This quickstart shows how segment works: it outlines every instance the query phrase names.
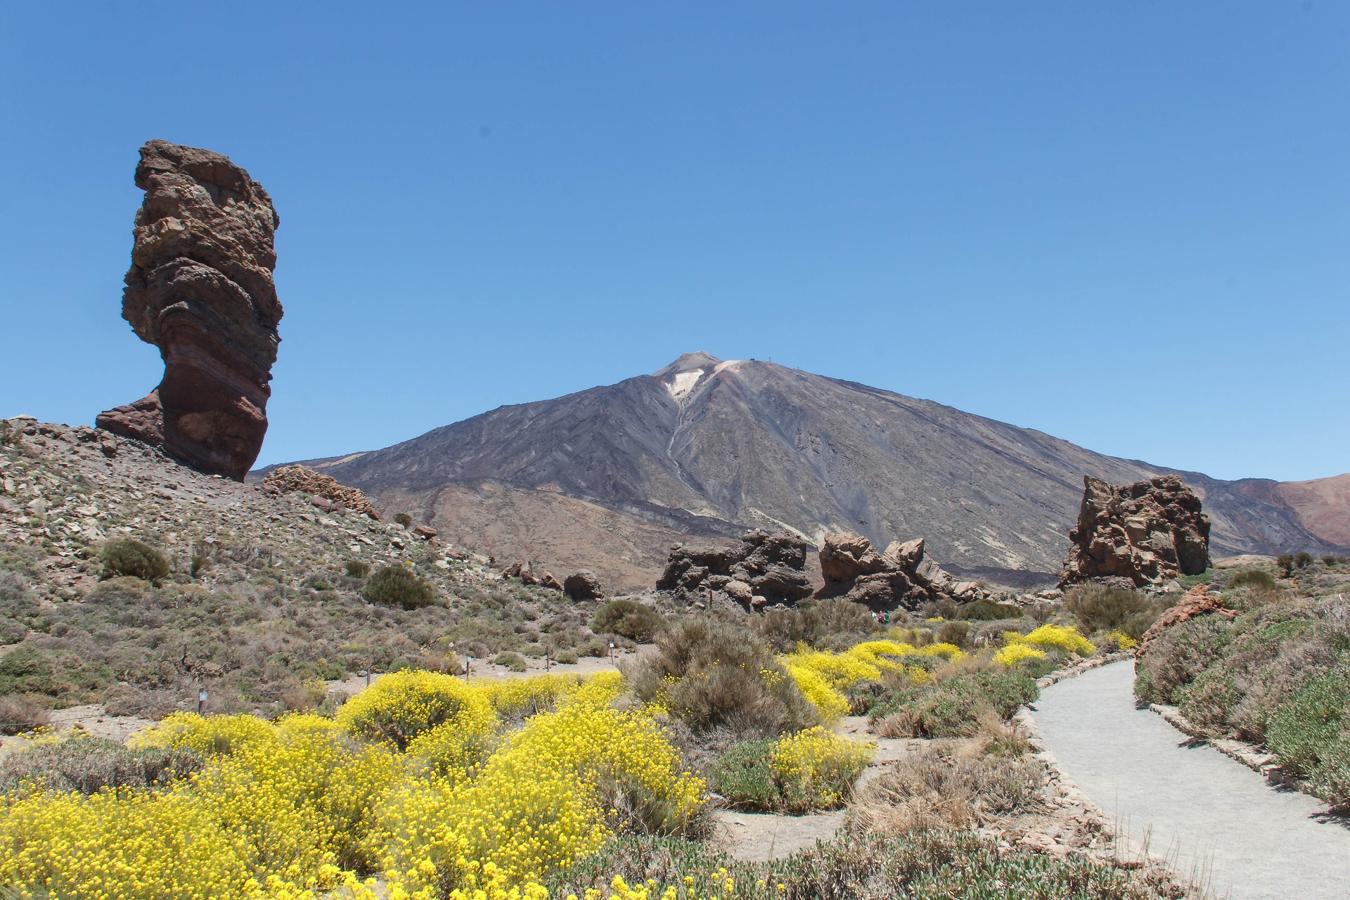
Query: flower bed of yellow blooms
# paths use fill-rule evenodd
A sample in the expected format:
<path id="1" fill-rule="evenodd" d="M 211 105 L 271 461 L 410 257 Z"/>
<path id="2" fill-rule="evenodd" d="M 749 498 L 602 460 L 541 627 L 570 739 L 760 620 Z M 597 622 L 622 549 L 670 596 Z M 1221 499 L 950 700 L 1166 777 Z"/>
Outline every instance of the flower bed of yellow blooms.
<path id="1" fill-rule="evenodd" d="M 802 647 L 783 658 L 784 665 L 802 692 L 820 712 L 825 722 L 832 722 L 849 712 L 849 704 L 843 692 L 849 688 L 862 683 L 879 681 L 887 673 L 903 674 L 916 683 L 922 683 L 929 678 L 928 672 L 919 666 L 907 665 L 899 660 L 907 656 L 931 656 L 949 660 L 958 660 L 964 656 L 963 650 L 950 643 L 934 643 L 919 647 L 898 640 L 873 640 L 861 643 L 841 652 L 829 652 Z"/>
<path id="2" fill-rule="evenodd" d="M 0 799 L 0 881 L 21 895 L 76 898 L 365 897 L 543 897 L 539 878 L 595 851 L 614 830 L 631 824 L 674 835 L 694 828 L 706 805 L 703 780 L 680 769 L 680 756 L 647 710 L 621 711 L 610 706 L 620 687 L 619 676 L 523 679 L 511 684 L 469 683 L 428 671 L 388 675 L 344 706 L 335 719 L 299 714 L 270 723 L 254 717 L 177 714 L 137 737 L 140 745 L 191 748 L 209 760 L 202 772 L 159 790 L 106 790 L 90 796 L 25 789 Z M 550 706 L 557 709 L 533 715 L 520 730 L 504 735 L 495 730 L 498 712 Z"/>

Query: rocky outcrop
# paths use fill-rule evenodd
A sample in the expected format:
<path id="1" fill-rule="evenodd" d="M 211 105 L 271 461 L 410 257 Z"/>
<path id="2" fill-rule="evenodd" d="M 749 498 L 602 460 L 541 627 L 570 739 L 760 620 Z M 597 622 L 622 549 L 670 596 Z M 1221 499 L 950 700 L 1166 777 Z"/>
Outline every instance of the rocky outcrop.
<path id="1" fill-rule="evenodd" d="M 1177 476 L 1167 475 L 1118 488 L 1091 476 L 1084 477 L 1085 488 L 1077 523 L 1069 534 L 1073 545 L 1060 573 L 1060 586 L 1101 578 L 1127 578 L 1136 586 L 1156 586 L 1184 574 L 1199 574 L 1209 566 L 1210 519 L 1202 512 L 1201 500 Z"/>
<path id="2" fill-rule="evenodd" d="M 141 339 L 158 347 L 166 367 L 160 385 L 143 399 L 99 414 L 97 427 L 162 448 L 170 456 L 202 472 L 242 480 L 258 455 L 267 426 L 265 407 L 270 394 L 270 374 L 279 343 L 277 328 L 283 313 L 272 278 L 276 262 L 273 240 L 279 219 L 265 190 L 242 169 L 218 153 L 153 140 L 142 146 L 134 182 L 146 193 L 135 221 L 131 268 L 126 275 L 122 315 Z"/>
<path id="3" fill-rule="evenodd" d="M 876 610 L 915 609 L 922 603 L 944 599 L 963 601 L 987 599 L 990 594 L 973 581 L 958 581 L 925 554 L 923 538 L 891 543 L 882 553 L 877 553 L 867 538 L 850 532 L 833 532 L 825 535 L 820 551 L 821 568 L 826 583 L 817 595 L 823 597 L 842 596 Z"/>
<path id="4" fill-rule="evenodd" d="M 563 583 L 563 592 L 569 598 L 575 601 L 580 601 L 600 599 L 604 596 L 600 581 L 596 575 L 588 570 L 582 570 L 567 577 Z"/>
<path id="5" fill-rule="evenodd" d="M 563 592 L 563 584 L 550 572 L 536 573 L 528 561 L 518 560 L 502 570 L 502 577 L 518 579 L 523 585 L 540 587 L 551 590 Z"/>
<path id="6" fill-rule="evenodd" d="M 658 590 L 668 591 L 685 602 L 702 605 L 709 600 L 733 601 L 749 609 L 757 609 L 776 604 L 791 605 L 810 595 L 813 590 L 805 573 L 807 544 L 796 537 L 753 530 L 743 535 L 739 547 L 720 546 L 692 547 L 677 545 L 671 549 L 666 569 L 656 586 Z"/>
<path id="7" fill-rule="evenodd" d="M 358 489 L 341 484 L 331 477 L 295 463 L 273 470 L 263 480 L 262 489 L 269 493 L 278 494 L 302 492 L 327 503 L 318 505 L 329 510 L 340 507 L 362 513 L 378 521 L 380 515 L 368 496 Z"/>
<path id="8" fill-rule="evenodd" d="M 1223 606 L 1219 597 L 1209 593 L 1208 585 L 1201 584 L 1194 587 L 1181 597 L 1177 604 L 1163 612 L 1155 622 L 1146 631 L 1135 650 L 1136 656 L 1143 656 L 1153 641 L 1167 629 L 1200 616 L 1213 613 L 1228 619 L 1236 618 L 1237 613 Z"/>

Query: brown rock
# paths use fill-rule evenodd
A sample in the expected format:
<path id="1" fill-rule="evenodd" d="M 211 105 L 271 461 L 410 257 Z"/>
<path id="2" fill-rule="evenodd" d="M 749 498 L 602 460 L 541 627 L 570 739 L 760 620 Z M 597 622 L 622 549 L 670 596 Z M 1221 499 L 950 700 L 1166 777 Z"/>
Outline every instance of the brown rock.
<path id="1" fill-rule="evenodd" d="M 132 265 L 125 278 L 122 313 L 140 339 L 158 346 L 166 366 L 159 386 L 143 399 L 99 414 L 98 427 L 162 448 L 167 454 L 198 470 L 242 480 L 258 455 L 267 426 L 265 410 L 279 339 L 277 327 L 283 313 L 271 276 L 276 263 L 273 240 L 279 219 L 265 190 L 243 170 L 218 153 L 152 140 L 142 147 L 134 181 L 146 194 L 135 221 Z"/>
<path id="2" fill-rule="evenodd" d="M 818 595 L 822 597 L 842 596 L 876 610 L 915 609 L 924 602 L 945 598 L 967 601 L 987 598 L 990 594 L 973 582 L 957 582 L 934 561 L 924 556 L 924 539 L 918 538 L 905 542 L 893 542 L 879 555 L 867 539 L 856 535 L 831 534 L 826 536 L 821 552 L 822 560 L 829 554 L 832 561 L 832 571 L 837 574 L 856 573 L 846 579 L 828 579 Z M 867 561 L 866 565 L 850 565 L 849 560 Z"/>
<path id="3" fill-rule="evenodd" d="M 563 584 L 550 572 L 546 570 L 542 574 L 538 579 L 538 586 L 551 590 L 562 592 L 564 589 Z"/>
<path id="4" fill-rule="evenodd" d="M 380 519 L 379 513 L 367 495 L 358 489 L 341 484 L 331 477 L 298 464 L 294 464 L 275 469 L 266 476 L 262 483 L 263 490 L 275 494 L 298 492 L 306 493 L 317 500 L 321 499 L 328 502 L 328 506 L 315 505 L 328 510 L 334 509 L 336 505 L 362 513 L 376 520 Z"/>
<path id="5" fill-rule="evenodd" d="M 822 574 L 827 582 L 852 582 L 861 575 L 879 572 L 886 566 L 882 558 L 875 550 L 867 538 L 852 532 L 833 532 L 825 534 L 819 553 Z"/>
<path id="6" fill-rule="evenodd" d="M 1181 574 L 1198 574 L 1208 568 L 1210 522 L 1203 512 L 1200 499 L 1176 476 L 1168 475 L 1117 488 L 1097 478 L 1087 476 L 1077 526 L 1069 532 L 1072 546 L 1059 577 L 1061 587 L 1086 580 L 1113 577 L 1129 579 L 1134 586 L 1157 586 Z"/>
<path id="7" fill-rule="evenodd" d="M 744 592 L 738 587 L 734 597 L 727 589 L 738 581 L 750 588 L 749 607 L 756 608 L 770 604 L 793 604 L 813 593 L 805 571 L 807 543 L 790 535 L 754 530 L 743 534 L 740 547 L 688 547 L 677 544 L 670 552 L 667 567 L 657 585 L 657 589 L 670 592 L 689 603 L 705 601 L 710 593 L 745 605 Z"/>
<path id="8" fill-rule="evenodd" d="M 423 524 L 419 524 L 414 529 L 414 533 L 426 541 L 432 541 L 437 537 L 438 531 L 431 527 Z"/>
<path id="9" fill-rule="evenodd" d="M 604 596 L 598 577 L 588 570 L 582 570 L 566 577 L 563 584 L 563 591 L 566 596 L 575 601 L 599 599 Z"/>
<path id="10" fill-rule="evenodd" d="M 1178 603 L 1161 614 L 1145 633 L 1135 651 L 1136 656 L 1142 656 L 1153 641 L 1164 631 L 1169 628 L 1199 616 L 1213 613 L 1228 619 L 1236 618 L 1237 613 L 1222 606 L 1220 599 L 1216 596 L 1208 593 L 1208 585 L 1202 584 L 1192 588 L 1181 597 Z"/>

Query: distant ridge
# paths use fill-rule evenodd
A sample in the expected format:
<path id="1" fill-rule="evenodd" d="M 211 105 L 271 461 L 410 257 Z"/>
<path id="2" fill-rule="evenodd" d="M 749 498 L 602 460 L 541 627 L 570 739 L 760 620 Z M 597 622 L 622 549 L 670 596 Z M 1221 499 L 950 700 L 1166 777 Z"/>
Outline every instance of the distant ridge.
<path id="1" fill-rule="evenodd" d="M 1321 481 L 1286 485 L 1262 478 L 1231 481 L 1098 454 L 1041 432 L 1001 423 L 940 404 L 757 360 L 723 360 L 694 351 L 649 374 L 549 400 L 505 406 L 380 450 L 305 463 L 373 495 L 387 512 L 402 508 L 423 516 L 452 539 L 506 557 L 529 557 L 558 568 L 589 567 L 625 587 L 649 586 L 671 542 L 688 535 L 731 536 L 751 525 L 793 531 L 816 542 L 826 531 L 846 527 L 881 543 L 923 535 L 934 558 L 959 571 L 1004 577 L 1057 571 L 1088 473 L 1117 484 L 1175 471 L 1201 494 L 1213 522 L 1214 553 L 1339 550 L 1346 531 L 1345 489 L 1321 489 Z"/>

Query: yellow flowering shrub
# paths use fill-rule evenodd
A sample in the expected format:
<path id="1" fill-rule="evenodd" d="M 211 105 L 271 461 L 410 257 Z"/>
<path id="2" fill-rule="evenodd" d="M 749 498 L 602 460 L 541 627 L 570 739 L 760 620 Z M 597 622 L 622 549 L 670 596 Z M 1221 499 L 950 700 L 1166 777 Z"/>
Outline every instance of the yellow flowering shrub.
<path id="1" fill-rule="evenodd" d="M 947 642 L 937 642 L 919 648 L 917 652 L 921 655 L 940 657 L 949 661 L 956 661 L 965 657 L 965 652 L 955 645 Z"/>
<path id="2" fill-rule="evenodd" d="M 870 759 L 871 749 L 868 745 L 836 735 L 818 726 L 782 738 L 774 744 L 769 761 L 770 769 L 782 792 L 785 804 L 789 811 L 832 808 L 839 804 Z"/>
<path id="3" fill-rule="evenodd" d="M 843 694 L 833 688 L 823 677 L 813 670 L 789 663 L 785 668 L 803 695 L 818 711 L 823 722 L 829 724 L 848 714 L 851 706 Z"/>
<path id="4" fill-rule="evenodd" d="M 834 689 L 842 690 L 860 683 L 879 680 L 883 671 L 879 666 L 860 655 L 800 649 L 784 658 L 785 665 L 814 672 L 822 678 Z"/>
<path id="5" fill-rule="evenodd" d="M 1108 633 L 1107 638 L 1115 644 L 1118 650 L 1123 651 L 1131 650 L 1138 646 L 1138 641 L 1134 638 L 1122 631 L 1118 630 L 1114 630 Z"/>
<path id="6" fill-rule="evenodd" d="M 516 692 L 491 684 L 469 684 L 425 671 L 388 676 L 350 702 L 334 721 L 314 714 L 287 715 L 274 724 L 252 717 L 175 714 L 137 738 L 142 746 L 191 748 L 208 757 L 203 771 L 154 791 L 123 789 L 86 795 L 31 790 L 0 796 L 0 882 L 21 897 L 132 898 L 150 897 L 343 898 L 350 900 L 544 900 L 540 879 L 591 853 L 619 828 L 684 834 L 700 823 L 707 795 L 703 780 L 681 770 L 681 756 L 648 713 L 610 708 L 623 683 L 617 674 L 536 682 Z M 527 708 L 540 700 L 559 704 L 555 712 L 536 714 L 509 737 L 493 737 L 494 701 L 504 710 Z M 383 885 L 362 878 L 357 873 L 380 873 Z"/>
<path id="7" fill-rule="evenodd" d="M 402 751 L 418 735 L 444 723 L 453 723 L 467 733 L 488 733 L 495 723 L 495 714 L 485 691 L 447 674 L 418 670 L 409 670 L 389 674 L 346 702 L 338 711 L 337 721 L 345 729 L 367 739 L 388 741 Z"/>
<path id="8" fill-rule="evenodd" d="M 472 683 L 474 687 L 482 691 L 493 708 L 504 717 L 531 715 L 551 708 L 560 700 L 577 692 L 586 682 L 585 676 L 573 674 L 545 674 L 522 678 L 503 678 Z"/>
<path id="9" fill-rule="evenodd" d="M 1060 626 L 1047 624 L 1042 625 L 1025 635 L 1021 635 L 1015 632 L 1004 632 L 1005 644 L 1025 644 L 1044 649 L 1051 649 L 1074 655 L 1085 656 L 1093 654 L 1096 649 L 1094 645 L 1080 634 L 1074 626 Z"/>
<path id="10" fill-rule="evenodd" d="M 680 755 L 650 718 L 640 712 L 622 712 L 575 697 L 555 712 L 535 716 L 485 763 L 476 780 L 455 782 L 444 777 L 405 786 L 389 796 L 378 836 L 384 843 L 383 865 L 390 877 L 414 892 L 431 888 L 444 892 L 487 877 L 506 885 L 524 886 L 597 850 L 624 816 L 651 830 L 675 834 L 691 826 L 704 807 L 706 789 L 701 779 L 680 770 Z M 486 860 L 494 866 L 490 874 L 482 867 Z"/>
<path id="11" fill-rule="evenodd" d="M 1005 666 L 1013 666 L 1025 660 L 1042 660 L 1047 658 L 1045 652 L 1023 643 L 1010 643 L 993 654 L 994 663 Z"/>
<path id="12" fill-rule="evenodd" d="M 132 747 L 145 748 L 191 749 L 204 757 L 230 754 L 257 742 L 273 742 L 276 738 L 276 729 L 271 723 L 249 714 L 201 716 L 195 713 L 179 712 L 169 715 L 156 725 L 133 736 L 128 742 Z"/>

